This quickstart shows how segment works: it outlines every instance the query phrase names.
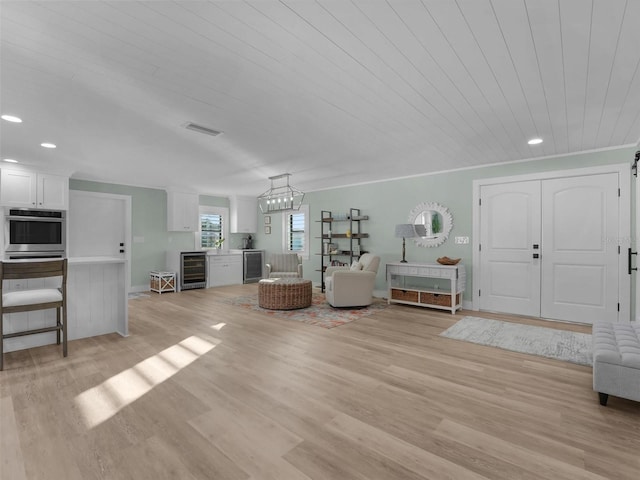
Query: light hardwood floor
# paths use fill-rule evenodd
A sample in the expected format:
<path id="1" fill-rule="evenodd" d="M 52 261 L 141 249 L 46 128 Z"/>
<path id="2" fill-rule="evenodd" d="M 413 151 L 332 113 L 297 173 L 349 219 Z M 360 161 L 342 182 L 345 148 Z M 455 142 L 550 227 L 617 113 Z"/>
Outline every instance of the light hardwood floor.
<path id="1" fill-rule="evenodd" d="M 222 299 L 257 291 L 256 284 L 151 296 L 130 301 L 130 337 L 111 335 L 69 342 L 69 358 L 63 359 L 56 345 L 5 354 L 5 371 L 0 373 L 1 479 L 280 479 L 506 479 L 640 479 L 640 404 L 611 396 L 608 407 L 601 407 L 591 387 L 591 368 L 443 338 L 438 335 L 469 311 L 452 315 L 434 310 L 394 305 L 374 315 L 330 330 L 223 304 Z M 495 315 L 482 316 L 543 325 L 549 322 Z M 589 327 L 550 323 L 552 327 L 590 332 Z"/>

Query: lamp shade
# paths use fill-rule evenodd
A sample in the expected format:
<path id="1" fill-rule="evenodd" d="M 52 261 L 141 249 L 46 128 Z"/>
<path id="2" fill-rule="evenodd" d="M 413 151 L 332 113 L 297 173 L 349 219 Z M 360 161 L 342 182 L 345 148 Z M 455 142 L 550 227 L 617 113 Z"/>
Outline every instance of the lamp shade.
<path id="1" fill-rule="evenodd" d="M 395 237 L 400 238 L 412 238 L 417 236 L 416 231 L 414 224 L 397 224 L 395 227 Z"/>

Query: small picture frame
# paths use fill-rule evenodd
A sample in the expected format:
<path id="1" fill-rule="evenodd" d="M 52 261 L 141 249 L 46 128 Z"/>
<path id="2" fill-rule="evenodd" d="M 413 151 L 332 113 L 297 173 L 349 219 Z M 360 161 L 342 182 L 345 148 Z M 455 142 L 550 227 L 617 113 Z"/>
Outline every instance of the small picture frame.
<path id="1" fill-rule="evenodd" d="M 265 215 L 264 218 L 264 224 L 266 225 L 270 225 L 271 223 L 271 216 L 269 215 Z"/>
<path id="2" fill-rule="evenodd" d="M 266 225 L 264 228 L 264 233 L 268 235 L 271 234 L 271 227 L 270 225 Z"/>

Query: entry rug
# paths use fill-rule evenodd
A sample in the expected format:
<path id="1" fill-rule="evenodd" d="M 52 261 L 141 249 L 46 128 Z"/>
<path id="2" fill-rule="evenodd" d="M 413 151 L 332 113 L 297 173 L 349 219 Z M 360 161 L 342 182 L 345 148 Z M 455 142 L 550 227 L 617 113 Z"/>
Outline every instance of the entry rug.
<path id="1" fill-rule="evenodd" d="M 440 335 L 445 337 L 499 348 L 512 351 L 536 355 L 565 361 L 581 365 L 592 366 L 592 340 L 590 334 L 560 330 L 548 328 L 474 317 L 464 317 L 459 321 Z"/>
<path id="2" fill-rule="evenodd" d="M 249 295 L 232 298 L 224 301 L 230 304 L 261 312 L 269 316 L 290 319 L 329 329 L 354 321 L 366 316 L 371 315 L 384 309 L 388 306 L 386 301 L 379 299 L 375 299 L 373 304 L 364 308 L 333 308 L 326 301 L 324 294 L 314 292 L 312 295 L 312 305 L 306 308 L 293 310 L 272 310 L 259 307 L 258 302 L 258 295 Z"/>

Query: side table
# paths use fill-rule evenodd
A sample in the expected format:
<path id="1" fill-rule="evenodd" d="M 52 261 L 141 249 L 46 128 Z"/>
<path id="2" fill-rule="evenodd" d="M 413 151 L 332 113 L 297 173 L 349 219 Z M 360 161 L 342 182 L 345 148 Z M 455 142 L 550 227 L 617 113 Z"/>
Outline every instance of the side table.
<path id="1" fill-rule="evenodd" d="M 175 272 L 151 271 L 150 274 L 150 291 L 156 292 L 160 294 L 164 292 L 176 292 Z"/>

